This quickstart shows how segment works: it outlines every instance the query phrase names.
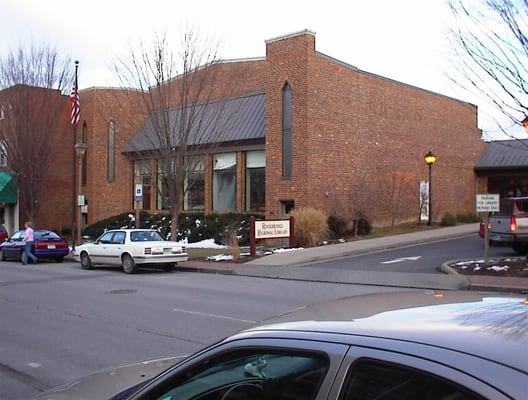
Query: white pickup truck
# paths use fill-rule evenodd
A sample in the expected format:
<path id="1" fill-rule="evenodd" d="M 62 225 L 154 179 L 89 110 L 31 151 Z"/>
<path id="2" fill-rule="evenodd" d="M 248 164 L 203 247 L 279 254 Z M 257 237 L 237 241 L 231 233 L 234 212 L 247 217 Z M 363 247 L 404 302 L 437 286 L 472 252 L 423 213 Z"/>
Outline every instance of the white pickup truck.
<path id="1" fill-rule="evenodd" d="M 488 226 L 489 230 L 488 236 L 490 244 L 505 245 L 509 245 L 517 254 L 526 254 L 528 250 L 528 197 L 514 197 L 510 198 L 504 198 L 500 200 L 500 211 L 492 213 L 490 217 Z"/>

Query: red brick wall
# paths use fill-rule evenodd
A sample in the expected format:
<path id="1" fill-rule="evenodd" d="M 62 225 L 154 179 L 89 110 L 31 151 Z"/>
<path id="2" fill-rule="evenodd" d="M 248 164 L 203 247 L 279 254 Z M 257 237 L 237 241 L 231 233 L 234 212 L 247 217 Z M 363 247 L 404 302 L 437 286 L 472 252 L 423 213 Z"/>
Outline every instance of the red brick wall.
<path id="1" fill-rule="evenodd" d="M 63 230 L 70 230 L 72 226 L 72 159 L 74 151 L 73 146 L 73 127 L 70 123 L 70 118 L 71 104 L 68 96 L 63 95 L 61 100 L 63 106 L 60 112 L 60 116 L 59 129 L 50 133 L 54 152 L 51 158 L 50 166 L 40 188 L 39 199 L 40 206 L 38 215 L 35 222 L 35 228 L 52 229 L 62 234 Z M 21 215 L 20 224 L 22 229 L 25 217 Z M 38 168 L 38 159 L 34 162 Z"/>
<path id="2" fill-rule="evenodd" d="M 278 216 L 280 199 L 294 199 L 296 207 L 313 206 L 331 214 L 351 213 L 356 207 L 366 213 L 374 223 L 387 224 L 391 199 L 401 198 L 399 220 L 416 219 L 418 215 L 418 185 L 420 180 L 428 180 L 428 168 L 422 157 L 431 149 L 439 158 L 433 169 L 433 212 L 437 220 L 446 212 L 474 212 L 475 182 L 473 167 L 484 146 L 476 125 L 476 108 L 469 104 L 364 72 L 315 52 L 315 38 L 309 32 L 281 40 L 271 41 L 267 44 L 267 126 L 266 137 L 267 171 L 267 209 L 270 217 Z M 282 121 L 282 87 L 286 81 L 292 86 L 293 106 L 293 173 L 291 179 L 283 179 L 281 175 Z M 394 180 L 404 182 L 401 193 L 397 194 L 392 184 Z"/>
<path id="3" fill-rule="evenodd" d="M 376 224 L 386 224 L 390 219 L 391 200 L 400 199 L 399 220 L 416 219 L 418 215 L 418 181 L 428 179 L 428 169 L 422 158 L 431 149 L 439 158 L 433 169 L 433 206 L 436 220 L 446 212 L 473 212 L 476 183 L 473 166 L 484 147 L 476 122 L 476 108 L 472 105 L 358 70 L 315 51 L 315 37 L 308 32 L 268 41 L 266 49 L 266 59 L 224 63 L 214 66 L 215 86 L 209 98 L 231 96 L 258 91 L 266 91 L 266 208 L 269 219 L 279 217 L 280 200 L 295 200 L 295 207 L 312 206 L 331 214 L 347 217 L 355 210 L 362 210 Z M 82 122 L 86 121 L 88 129 L 87 171 L 88 181 L 83 190 L 88 202 L 88 224 L 119 213 L 133 210 L 133 181 L 131 161 L 121 153 L 144 117 L 140 107 L 130 102 L 130 95 L 137 101 L 141 94 L 114 89 L 93 88 L 81 91 L 81 123 L 78 129 L 79 138 L 82 132 Z M 293 97 L 293 173 L 291 179 L 282 179 L 282 88 L 287 81 L 291 85 Z M 49 217 L 70 226 L 71 202 L 71 144 L 66 142 L 58 162 L 62 167 L 56 182 L 49 187 L 67 187 L 60 191 L 65 215 Z M 115 181 L 107 181 L 108 121 L 115 122 Z M 237 203 L 243 208 L 244 200 L 238 192 Z M 393 195 L 399 187 L 393 182 L 402 183 L 400 193 Z M 210 188 L 206 188 L 207 197 L 211 195 Z M 72 127 L 65 121 L 67 131 Z"/>
<path id="4" fill-rule="evenodd" d="M 140 113 L 140 93 L 115 89 L 107 89 L 96 88 L 81 92 L 82 110 L 82 122 L 87 121 L 87 150 L 86 155 L 87 177 L 86 185 L 83 189 L 88 205 L 88 218 L 87 223 L 91 224 L 113 215 L 133 210 L 133 181 L 132 164 L 129 158 L 121 153 L 135 132 L 144 115 Z M 115 156 L 114 181 L 108 182 L 108 133 L 110 120 L 115 123 Z"/>

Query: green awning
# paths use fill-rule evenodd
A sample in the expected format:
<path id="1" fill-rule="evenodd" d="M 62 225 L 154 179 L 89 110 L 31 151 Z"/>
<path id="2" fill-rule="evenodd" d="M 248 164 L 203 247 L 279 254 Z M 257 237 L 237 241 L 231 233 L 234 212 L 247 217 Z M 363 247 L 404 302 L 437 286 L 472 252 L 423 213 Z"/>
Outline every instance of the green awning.
<path id="1" fill-rule="evenodd" d="M 17 203 L 17 187 L 12 175 L 10 172 L 0 172 L 0 203 L 10 203 L 12 204 Z"/>

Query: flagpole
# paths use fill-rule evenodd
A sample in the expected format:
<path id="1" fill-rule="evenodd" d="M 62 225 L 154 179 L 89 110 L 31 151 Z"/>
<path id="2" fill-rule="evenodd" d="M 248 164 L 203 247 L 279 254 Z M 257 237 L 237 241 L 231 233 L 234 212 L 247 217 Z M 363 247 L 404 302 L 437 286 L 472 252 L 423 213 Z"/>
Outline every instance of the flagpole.
<path id="1" fill-rule="evenodd" d="M 76 225 L 76 174 L 76 155 L 75 146 L 77 142 L 77 124 L 72 122 L 73 128 L 73 142 L 71 150 L 72 150 L 72 250 L 75 251 Z M 78 71 L 79 61 L 75 60 L 75 80 L 74 87 L 75 93 L 77 96 L 78 88 Z"/>

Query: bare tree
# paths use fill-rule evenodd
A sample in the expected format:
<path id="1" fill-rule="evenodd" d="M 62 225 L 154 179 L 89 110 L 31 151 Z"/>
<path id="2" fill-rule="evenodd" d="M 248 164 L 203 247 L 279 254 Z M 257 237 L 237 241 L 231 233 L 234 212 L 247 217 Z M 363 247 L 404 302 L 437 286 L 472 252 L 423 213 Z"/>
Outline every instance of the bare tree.
<path id="1" fill-rule="evenodd" d="M 143 43 L 130 51 L 130 57 L 116 61 L 116 72 L 124 87 L 135 88 L 144 93 L 142 108 L 147 117 L 140 127 L 133 141 L 134 151 L 140 159 L 156 159 L 161 181 L 157 186 L 170 201 L 171 229 L 171 238 L 176 241 L 178 216 L 182 206 L 185 193 L 192 188 L 194 173 L 204 158 L 194 156 L 208 154 L 219 141 L 229 122 L 224 100 L 214 98 L 218 93 L 225 92 L 225 88 L 219 91 L 222 82 L 219 78 L 216 66 L 219 62 L 218 53 L 218 46 L 203 38 L 195 31 L 188 30 L 182 34 L 177 51 L 173 51 L 166 34 L 155 36 L 152 46 L 147 46 Z"/>
<path id="2" fill-rule="evenodd" d="M 40 195 L 43 180 L 47 173 L 62 130 L 63 115 L 66 102 L 61 92 L 74 81 L 70 58 L 60 57 L 56 49 L 45 45 L 39 46 L 32 44 L 25 46 L 20 44 L 18 48 L 9 52 L 0 62 L 0 105 L 2 117 L 0 121 L 0 139 L 2 150 L 7 159 L 7 165 L 17 185 L 19 206 L 29 220 L 34 220 L 38 217 Z"/>
<path id="3" fill-rule="evenodd" d="M 457 24 L 451 31 L 456 70 L 451 77 L 457 84 L 486 101 L 502 112 L 510 122 L 507 124 L 521 125 L 528 124 L 528 0 L 449 0 L 449 4 Z M 495 118 L 498 127 L 509 136 L 508 127 Z"/>
<path id="4" fill-rule="evenodd" d="M 415 176 L 411 173 L 410 173 L 399 170 L 395 164 L 387 173 L 380 177 L 380 182 L 379 187 L 383 189 L 380 190 L 379 197 L 381 208 L 390 215 L 391 223 L 391 227 L 393 227 L 403 211 L 406 218 L 415 194 L 413 190 L 415 182 Z"/>

